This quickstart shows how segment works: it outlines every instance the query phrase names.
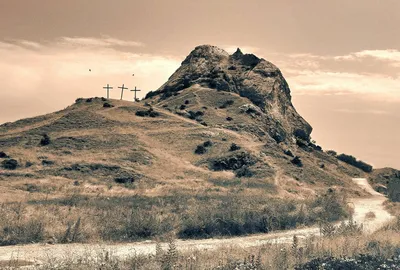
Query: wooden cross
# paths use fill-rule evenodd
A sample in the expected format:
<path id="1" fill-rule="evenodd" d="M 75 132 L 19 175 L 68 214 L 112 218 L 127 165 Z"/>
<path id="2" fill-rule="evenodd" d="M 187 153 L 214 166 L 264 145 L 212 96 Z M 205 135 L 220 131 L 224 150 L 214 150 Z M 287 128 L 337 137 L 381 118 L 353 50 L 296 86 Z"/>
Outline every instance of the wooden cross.
<path id="1" fill-rule="evenodd" d="M 122 101 L 124 89 L 128 89 L 126 86 L 125 88 L 123 83 L 122 87 L 117 87 L 121 89 L 121 99 Z"/>
<path id="2" fill-rule="evenodd" d="M 134 101 L 136 101 L 137 100 L 136 95 L 138 91 L 142 91 L 138 89 L 137 90 L 136 85 L 134 90 L 130 90 L 130 91 L 134 91 Z"/>
<path id="3" fill-rule="evenodd" d="M 103 87 L 103 89 L 107 89 L 107 99 L 109 99 L 109 90 L 114 88 L 112 87 L 110 87 L 108 83 L 106 87 Z"/>

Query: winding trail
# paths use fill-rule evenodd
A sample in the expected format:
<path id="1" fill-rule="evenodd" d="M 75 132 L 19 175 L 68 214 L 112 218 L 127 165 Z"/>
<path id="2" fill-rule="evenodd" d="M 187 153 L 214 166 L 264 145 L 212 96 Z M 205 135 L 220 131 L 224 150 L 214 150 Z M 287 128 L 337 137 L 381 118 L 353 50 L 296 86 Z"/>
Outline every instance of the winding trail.
<path id="1" fill-rule="evenodd" d="M 50 259 L 54 260 L 59 260 L 91 256 L 95 256 L 100 253 L 108 251 L 115 257 L 123 258 L 131 256 L 135 254 L 154 254 L 156 249 L 156 243 L 152 241 L 144 241 L 144 242 L 113 244 L 67 244 L 63 245 L 59 244 L 53 245 L 38 244 L 0 247 L 0 262 L 11 260 L 23 260 L 32 262 L 34 264 L 39 264 Z M 269 243 L 291 243 L 294 235 L 300 238 L 304 238 L 314 235 L 318 236 L 320 233 L 318 227 L 305 228 L 271 233 L 221 239 L 187 240 L 177 240 L 176 243 L 178 249 L 182 251 L 197 250 L 210 250 L 219 248 L 225 246 L 235 245 L 243 248 L 259 246 Z M 354 204 L 354 215 L 353 219 L 358 223 L 363 223 L 366 233 L 370 233 L 380 228 L 394 217 L 384 209 L 383 203 L 387 198 L 374 191 L 365 178 L 356 178 L 352 180 L 366 191 L 372 195 L 364 198 L 357 198 L 349 200 Z M 376 217 L 372 219 L 366 219 L 365 216 L 368 212 L 373 212 Z M 166 248 L 167 244 L 163 242 L 162 247 Z"/>

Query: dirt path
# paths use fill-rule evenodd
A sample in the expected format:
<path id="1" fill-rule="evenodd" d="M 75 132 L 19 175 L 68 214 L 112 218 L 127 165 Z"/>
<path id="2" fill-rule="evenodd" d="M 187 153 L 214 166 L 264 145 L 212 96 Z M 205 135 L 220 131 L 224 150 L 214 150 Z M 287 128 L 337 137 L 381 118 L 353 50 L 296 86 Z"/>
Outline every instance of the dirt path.
<path id="1" fill-rule="evenodd" d="M 112 255 L 122 258 L 138 254 L 154 254 L 156 243 L 151 241 L 124 244 L 79 244 L 57 245 L 49 245 L 37 244 L 22 246 L 16 246 L 0 247 L 0 262 L 14 259 L 30 261 L 37 263 L 48 260 L 49 258 L 56 259 L 76 258 L 84 256 L 95 256 L 102 252 L 109 251 Z M 307 228 L 273 233 L 222 239 L 188 240 L 178 240 L 176 244 L 179 250 L 183 251 L 194 250 L 210 250 L 219 248 L 225 246 L 233 245 L 245 248 L 248 247 L 260 246 L 267 243 L 291 243 L 294 235 L 300 238 L 304 238 L 313 235 L 319 235 L 319 229 L 316 227 Z M 369 233 L 378 229 L 393 218 L 384 208 L 382 204 L 387 198 L 374 191 L 365 179 L 358 178 L 352 180 L 372 195 L 370 197 L 353 199 L 351 201 L 354 205 L 354 220 L 358 223 L 363 223 L 367 233 Z M 372 212 L 377 216 L 373 219 L 364 219 L 367 212 Z M 167 244 L 164 243 L 161 247 L 166 248 Z"/>

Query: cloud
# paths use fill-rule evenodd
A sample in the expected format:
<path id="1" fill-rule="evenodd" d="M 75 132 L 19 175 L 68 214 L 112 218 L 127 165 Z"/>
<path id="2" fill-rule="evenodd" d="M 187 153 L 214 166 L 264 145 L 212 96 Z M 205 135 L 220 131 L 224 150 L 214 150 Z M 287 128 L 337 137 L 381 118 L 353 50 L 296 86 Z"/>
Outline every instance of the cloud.
<path id="1" fill-rule="evenodd" d="M 334 57 L 334 59 L 339 60 L 359 60 L 365 58 L 371 58 L 382 61 L 400 62 L 400 51 L 393 49 L 386 49 L 382 50 L 364 50 L 346 55 L 338 56 Z"/>
<path id="2" fill-rule="evenodd" d="M 99 47 L 125 46 L 130 47 L 140 47 L 144 46 L 144 44 L 140 42 L 132 41 L 127 41 L 109 37 L 105 36 L 101 38 L 83 37 L 61 37 L 59 43 L 62 45 L 80 46 Z"/>

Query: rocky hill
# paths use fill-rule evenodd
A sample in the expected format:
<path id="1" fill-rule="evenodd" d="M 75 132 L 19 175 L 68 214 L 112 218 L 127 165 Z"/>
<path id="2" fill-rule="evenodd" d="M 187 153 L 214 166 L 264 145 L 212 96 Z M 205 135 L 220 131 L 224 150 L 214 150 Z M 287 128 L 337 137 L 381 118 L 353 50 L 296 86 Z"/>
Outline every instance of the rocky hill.
<path id="1" fill-rule="evenodd" d="M 238 49 L 232 56 L 215 46 L 197 46 L 182 63 L 181 67 L 156 91 L 148 93 L 146 99 L 136 103 L 98 98 L 78 99 L 76 103 L 65 109 L 51 114 L 0 125 L 0 151 L 4 152 L 0 177 L 7 188 L 14 188 L 11 193 L 30 192 L 26 188 L 32 182 L 42 185 L 72 182 L 83 183 L 87 193 L 111 185 L 116 185 L 112 192 L 124 192 L 126 185 L 131 185 L 147 194 L 165 194 L 176 190 L 192 192 L 208 191 L 221 192 L 233 186 L 250 193 L 255 191 L 283 197 L 306 197 L 332 186 L 352 192 L 351 177 L 364 175 L 363 171 L 349 165 L 324 152 L 321 147 L 310 142 L 311 127 L 296 111 L 291 102 L 290 89 L 280 70 L 270 62 L 250 54 L 244 54 Z"/>

